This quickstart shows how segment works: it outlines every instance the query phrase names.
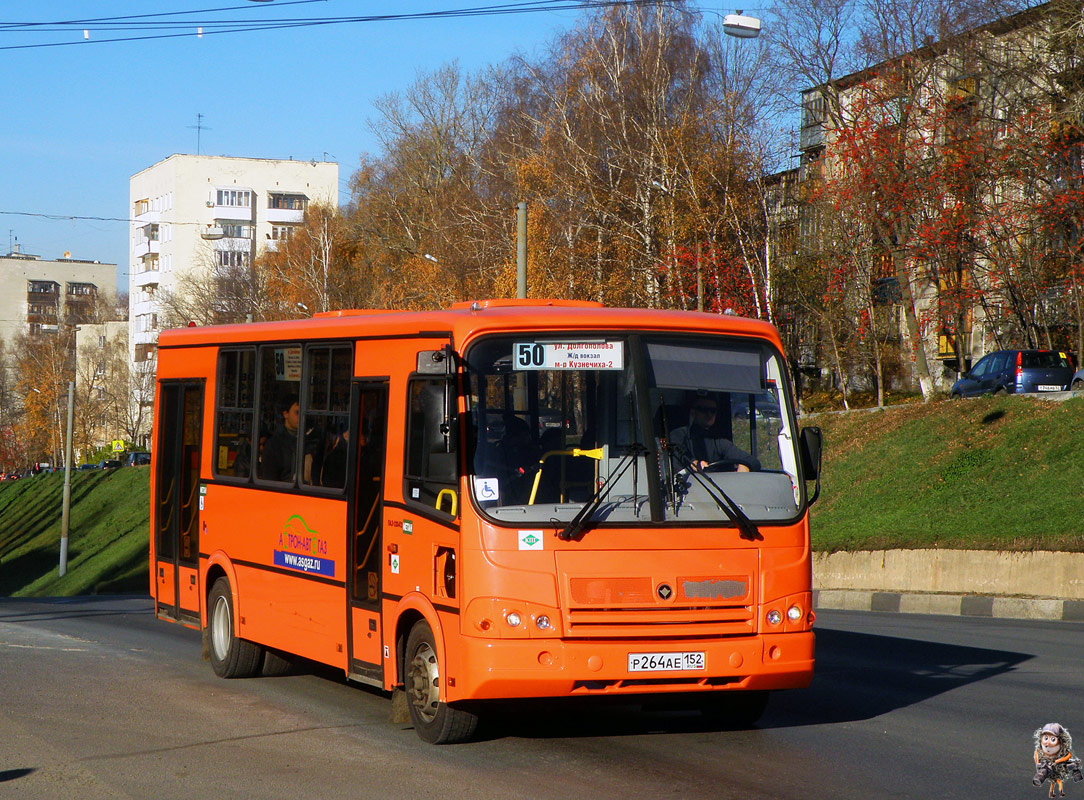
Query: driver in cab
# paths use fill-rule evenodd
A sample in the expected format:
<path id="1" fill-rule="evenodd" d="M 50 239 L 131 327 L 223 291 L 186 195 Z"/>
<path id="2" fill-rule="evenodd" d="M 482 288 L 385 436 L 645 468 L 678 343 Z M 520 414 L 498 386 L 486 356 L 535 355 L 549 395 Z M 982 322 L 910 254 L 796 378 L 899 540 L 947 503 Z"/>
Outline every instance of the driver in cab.
<path id="1" fill-rule="evenodd" d="M 760 464 L 755 457 L 736 446 L 719 428 L 717 423 L 718 405 L 716 397 L 705 391 L 698 391 L 690 404 L 688 425 L 674 429 L 669 436 L 669 444 L 681 461 L 697 471 L 710 469 L 733 470 L 744 472 L 760 469 Z"/>

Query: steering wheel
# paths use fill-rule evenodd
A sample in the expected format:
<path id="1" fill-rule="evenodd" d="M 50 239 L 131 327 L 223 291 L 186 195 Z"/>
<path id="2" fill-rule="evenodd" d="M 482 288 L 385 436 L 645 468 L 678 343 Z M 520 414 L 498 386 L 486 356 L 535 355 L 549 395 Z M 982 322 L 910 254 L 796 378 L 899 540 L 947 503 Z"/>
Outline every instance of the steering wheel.
<path id="1" fill-rule="evenodd" d="M 742 462 L 730 459 L 721 459 L 709 463 L 705 466 L 694 471 L 698 472 L 733 472 L 737 471 Z M 690 467 L 685 467 L 676 473 L 676 477 L 684 477 L 690 474 Z"/>

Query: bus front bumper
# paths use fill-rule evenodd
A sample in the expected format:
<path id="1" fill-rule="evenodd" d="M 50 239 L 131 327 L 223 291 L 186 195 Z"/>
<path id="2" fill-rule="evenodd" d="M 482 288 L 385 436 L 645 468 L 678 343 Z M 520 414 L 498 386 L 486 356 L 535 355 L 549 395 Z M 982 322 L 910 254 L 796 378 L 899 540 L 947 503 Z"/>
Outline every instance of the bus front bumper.
<path id="1" fill-rule="evenodd" d="M 808 686 L 813 675 L 814 633 L 809 631 L 723 639 L 701 640 L 693 639 L 640 642 L 546 639 L 487 639 L 465 636 L 458 640 L 461 648 L 458 675 L 448 673 L 447 700 L 549 697 L 802 688 Z"/>

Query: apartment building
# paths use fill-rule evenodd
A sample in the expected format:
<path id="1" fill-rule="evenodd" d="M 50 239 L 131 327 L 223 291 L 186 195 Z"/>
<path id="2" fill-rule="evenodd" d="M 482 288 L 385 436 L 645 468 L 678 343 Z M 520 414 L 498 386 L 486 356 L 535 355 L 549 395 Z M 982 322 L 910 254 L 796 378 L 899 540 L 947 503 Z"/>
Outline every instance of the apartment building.
<path id="1" fill-rule="evenodd" d="M 20 334 L 52 333 L 62 324 L 77 325 L 94 321 L 102 308 L 112 310 L 116 294 L 116 265 L 93 260 L 76 259 L 68 256 L 53 260 L 21 252 L 19 245 L 15 245 L 10 253 L 0 257 L 0 284 L 7 290 L 0 293 L 0 337 L 8 345 Z"/>
<path id="2" fill-rule="evenodd" d="M 1084 137 L 1084 54 L 1063 31 L 1067 23 L 1053 4 L 1044 4 L 977 28 L 802 92 L 800 189 L 774 214 L 780 225 L 774 235 L 794 237 L 797 248 L 777 244 L 780 253 L 861 253 L 853 283 L 868 295 L 851 302 L 856 311 L 886 327 L 864 331 L 865 342 L 880 343 L 882 357 L 894 347 L 904 384 L 916 380 L 914 349 L 921 346 L 935 387 L 947 388 L 959 370 L 993 349 L 1012 346 L 1081 349 L 1080 283 L 1071 276 L 1079 269 L 1082 216 L 1056 212 L 1084 189 L 1081 154 Z M 845 187 L 847 174 L 869 176 L 865 185 Z M 853 209 L 851 220 L 827 220 L 842 207 Z M 829 190 L 819 204 L 813 199 L 817 186 Z"/>
<path id="3" fill-rule="evenodd" d="M 153 360 L 159 330 L 164 321 L 163 299 L 173 292 L 184 291 L 184 276 L 213 274 L 214 269 L 250 265 L 263 249 L 273 249 L 303 221 L 306 208 L 313 202 L 338 204 L 338 164 L 331 162 L 302 161 L 175 154 L 130 177 L 130 211 L 129 346 L 132 362 Z"/>

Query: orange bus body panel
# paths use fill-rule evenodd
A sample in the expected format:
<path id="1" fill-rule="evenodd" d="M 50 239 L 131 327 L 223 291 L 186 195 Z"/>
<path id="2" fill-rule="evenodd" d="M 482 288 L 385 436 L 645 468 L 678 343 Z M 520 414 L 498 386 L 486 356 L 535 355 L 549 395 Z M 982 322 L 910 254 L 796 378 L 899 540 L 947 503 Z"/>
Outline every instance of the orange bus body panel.
<path id="1" fill-rule="evenodd" d="M 342 499 L 323 498 L 210 483 L 203 512 L 204 527 L 201 548 L 204 553 L 222 553 L 234 566 L 238 636 L 334 666 L 345 667 L 346 638 L 345 589 L 340 585 L 328 585 L 300 575 L 288 575 L 246 565 L 272 565 L 275 550 L 312 554 L 331 561 L 335 566 L 334 580 L 342 584 L 346 561 L 345 543 L 346 505 Z"/>

